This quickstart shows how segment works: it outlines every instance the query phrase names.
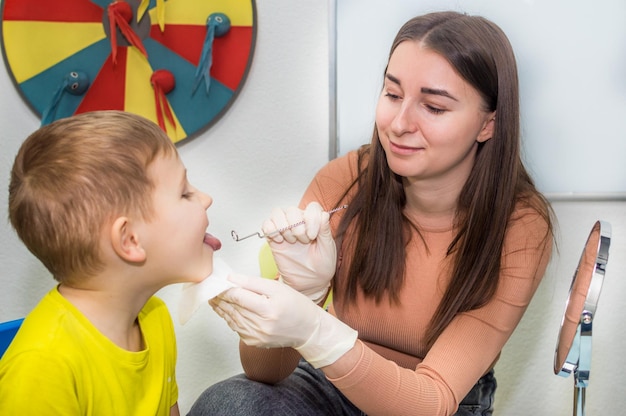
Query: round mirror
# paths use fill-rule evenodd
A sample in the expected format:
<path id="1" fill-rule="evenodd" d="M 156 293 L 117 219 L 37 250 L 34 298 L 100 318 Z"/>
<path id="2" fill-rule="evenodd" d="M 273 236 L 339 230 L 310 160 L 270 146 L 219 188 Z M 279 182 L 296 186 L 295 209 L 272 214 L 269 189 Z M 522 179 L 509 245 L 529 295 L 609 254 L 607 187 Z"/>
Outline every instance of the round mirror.
<path id="1" fill-rule="evenodd" d="M 573 373 L 575 377 L 575 402 L 579 402 L 574 414 L 584 414 L 584 389 L 587 385 L 589 377 L 591 357 L 591 342 L 592 326 L 608 260 L 608 254 L 611 237 L 611 227 L 609 223 L 602 221 L 597 221 L 592 228 L 583 250 L 571 283 L 569 294 L 558 337 L 554 360 L 554 373 L 565 378 Z"/>

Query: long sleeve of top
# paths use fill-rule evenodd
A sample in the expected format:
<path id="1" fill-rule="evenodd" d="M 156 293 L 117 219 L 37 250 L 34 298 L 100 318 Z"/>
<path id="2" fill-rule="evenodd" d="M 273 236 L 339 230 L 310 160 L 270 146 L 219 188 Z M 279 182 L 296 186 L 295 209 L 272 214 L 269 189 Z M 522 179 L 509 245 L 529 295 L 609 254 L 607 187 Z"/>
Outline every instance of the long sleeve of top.
<path id="1" fill-rule="evenodd" d="M 516 208 L 509 222 L 502 253 L 485 253 L 485 255 L 501 255 L 501 268 L 498 287 L 494 297 L 485 305 L 477 309 L 458 314 L 438 338 L 430 349 L 426 347 L 425 336 L 428 325 L 451 279 L 451 258 L 445 254 L 455 234 L 455 229 L 420 229 L 423 239 L 414 234 L 406 248 L 405 282 L 400 295 L 400 302 L 397 306 L 385 300 L 378 303 L 358 293 L 356 305 L 346 306 L 336 294 L 328 311 L 358 331 L 363 352 L 357 364 L 343 377 L 329 380 L 359 408 L 369 415 L 398 415 L 409 414 L 450 415 L 480 377 L 494 366 L 503 347 L 522 317 L 543 276 L 551 254 L 552 242 L 546 222 L 534 209 L 520 206 Z M 305 193 L 300 206 L 316 200 L 326 209 L 332 209 L 357 175 L 357 155 L 353 152 L 332 161 L 320 170 Z M 287 349 L 275 351 L 242 346 L 241 354 L 245 372 L 251 379 L 276 381 L 290 372 L 295 364 L 294 354 Z M 336 280 L 345 279 L 347 272 L 345 253 L 340 253 Z M 341 210 L 331 216 L 331 224 L 334 232 L 342 214 Z M 351 203 L 349 194 L 343 203 Z"/>

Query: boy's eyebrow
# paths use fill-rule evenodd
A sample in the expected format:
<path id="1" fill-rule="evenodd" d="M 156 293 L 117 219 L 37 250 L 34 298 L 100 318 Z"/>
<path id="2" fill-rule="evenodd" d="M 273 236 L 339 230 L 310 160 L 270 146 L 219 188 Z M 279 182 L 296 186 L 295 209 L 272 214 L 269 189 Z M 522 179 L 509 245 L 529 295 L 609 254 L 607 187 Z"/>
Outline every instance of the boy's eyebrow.
<path id="1" fill-rule="evenodd" d="M 458 99 L 452 95 L 446 90 L 427 87 L 422 87 L 420 91 L 424 94 L 438 95 L 444 97 L 449 98 L 455 101 L 458 101 Z M 394 76 L 386 72 L 386 78 L 390 81 L 400 86 L 401 86 L 400 80 Z"/>

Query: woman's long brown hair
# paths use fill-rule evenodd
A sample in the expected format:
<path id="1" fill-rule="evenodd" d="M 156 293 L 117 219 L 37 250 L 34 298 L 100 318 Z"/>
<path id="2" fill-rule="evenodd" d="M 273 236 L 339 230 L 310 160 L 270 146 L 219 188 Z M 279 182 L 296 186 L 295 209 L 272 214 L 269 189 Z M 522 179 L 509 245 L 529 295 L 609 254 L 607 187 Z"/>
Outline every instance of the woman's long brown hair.
<path id="1" fill-rule="evenodd" d="M 496 111 L 495 129 L 491 139 L 479 144 L 475 164 L 459 197 L 455 222 L 458 232 L 448 249 L 448 256 L 454 256 L 451 282 L 429 326 L 426 340 L 429 347 L 458 313 L 477 308 L 487 303 L 495 293 L 499 279 L 501 255 L 508 222 L 516 204 L 523 199 L 543 216 L 552 232 L 551 211 L 548 203 L 538 191 L 522 163 L 520 148 L 520 122 L 518 80 L 515 57 L 507 37 L 496 25 L 484 18 L 452 12 L 439 12 L 417 17 L 407 22 L 399 31 L 392 45 L 389 57 L 402 41 L 417 41 L 445 57 L 461 76 L 478 91 L 483 99 L 486 111 Z M 356 189 L 339 226 L 337 235 L 341 250 L 348 250 L 352 253 L 347 280 L 338 293 L 348 305 L 355 302 L 358 288 L 379 303 L 385 295 L 396 304 L 404 282 L 405 250 L 414 226 L 403 213 L 406 202 L 403 179 L 390 170 L 375 127 L 371 143 L 359 149 L 359 174 L 351 189 Z M 350 227 L 353 234 L 349 242 L 340 243 Z"/>

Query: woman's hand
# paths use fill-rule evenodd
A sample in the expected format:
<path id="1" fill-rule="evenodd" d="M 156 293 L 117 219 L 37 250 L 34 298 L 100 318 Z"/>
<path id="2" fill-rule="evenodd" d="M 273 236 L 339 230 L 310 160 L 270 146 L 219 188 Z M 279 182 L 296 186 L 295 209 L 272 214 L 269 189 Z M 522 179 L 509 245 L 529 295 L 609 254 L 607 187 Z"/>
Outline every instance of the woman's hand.
<path id="1" fill-rule="evenodd" d="M 265 221 L 262 228 L 265 235 L 276 233 L 268 238 L 270 247 L 282 280 L 288 285 L 305 295 L 315 303 L 320 303 L 325 297 L 330 286 L 330 282 L 335 273 L 337 254 L 335 242 L 331 232 L 329 220 L 329 213 L 325 212 L 319 203 L 311 202 L 304 211 L 294 207 L 284 210 L 277 208 L 273 210 L 271 218 Z M 277 233 L 275 231 L 300 222 L 304 224 Z"/>
<path id="2" fill-rule="evenodd" d="M 312 365 L 317 368 L 331 364 L 352 348 L 357 340 L 357 332 L 312 302 L 307 297 L 281 282 L 262 278 L 237 275 L 230 275 L 229 280 L 238 286 L 223 293 L 209 302 L 217 314 L 225 320 L 231 329 L 238 333 L 246 345 L 269 348 L 280 347 L 294 347 Z"/>

